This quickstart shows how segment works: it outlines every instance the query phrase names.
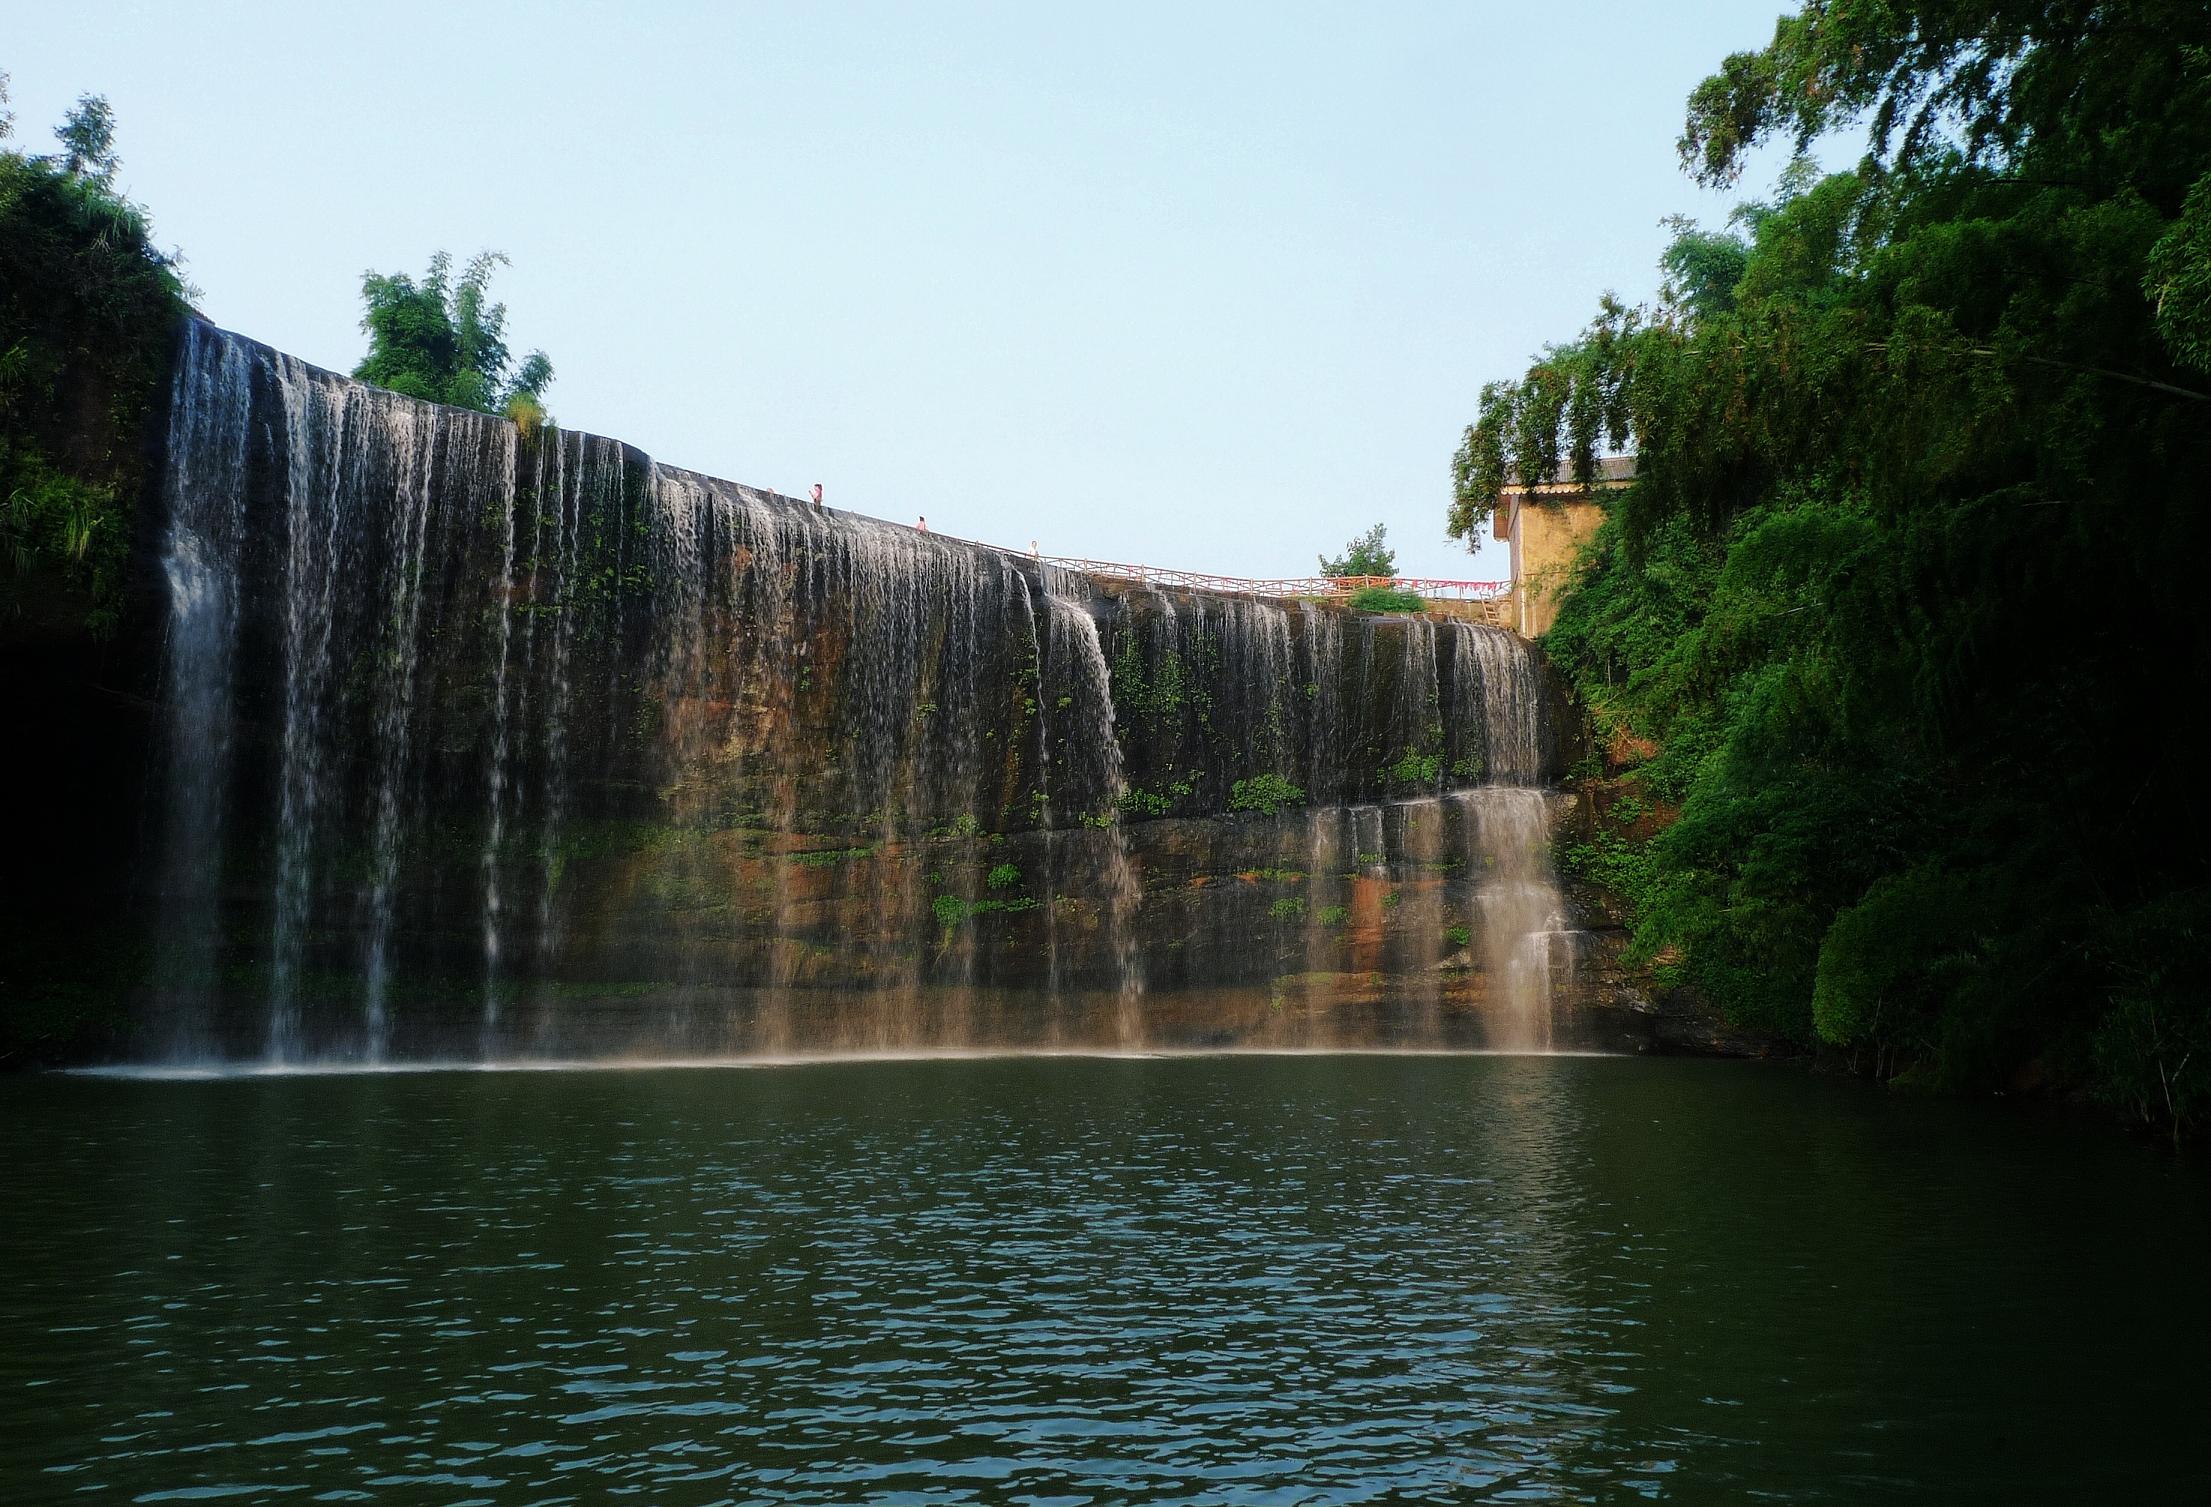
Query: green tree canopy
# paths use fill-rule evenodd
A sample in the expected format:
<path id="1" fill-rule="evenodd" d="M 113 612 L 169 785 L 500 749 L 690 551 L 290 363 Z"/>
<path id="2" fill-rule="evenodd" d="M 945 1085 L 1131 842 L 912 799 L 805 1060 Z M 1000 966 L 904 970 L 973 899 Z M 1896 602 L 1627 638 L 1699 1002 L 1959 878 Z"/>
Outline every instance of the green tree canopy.
<path id="1" fill-rule="evenodd" d="M 508 262 L 503 253 L 482 251 L 469 261 L 457 280 L 452 277 L 450 257 L 442 251 L 433 256 L 420 282 L 404 274 L 364 273 L 362 285 L 364 312 L 361 327 L 370 338 L 370 349 L 352 373 L 355 377 L 411 396 L 485 412 L 536 415 L 554 368 L 541 350 L 514 362 L 505 340 L 506 307 L 488 300 L 488 285 L 494 269 Z"/>
<path id="2" fill-rule="evenodd" d="M 1960 1084 L 2001 1084 L 2020 1071 L 2090 1073 L 2116 1099 L 2141 1103 L 2196 1054 L 2168 1113 L 2211 1105 L 2211 1019 L 2200 984 L 2211 924 L 2211 834 L 2189 750 L 2167 730 L 2167 708 L 2211 679 L 2211 630 L 2199 579 L 2211 551 L 2211 257 L 2211 6 L 2159 0 L 2118 7 L 2057 0 L 1817 0 L 1782 18 L 1768 47 L 1729 58 L 1691 97 L 1680 153 L 1701 182 L 1733 182 L 1754 145 L 1863 126 L 1870 148 L 1854 170 L 1822 176 L 1800 159 L 1770 198 L 1716 233 L 1677 221 L 1662 260 L 1667 292 L 1648 307 L 1605 299 L 1582 334 L 1546 350 L 1521 378 L 1485 387 L 1455 461 L 1451 530 L 1472 542 L 1509 480 L 1566 469 L 1586 481 L 1606 447 L 1638 452 L 1637 481 L 1616 494 L 1549 644 L 1601 718 L 1662 747 L 1635 778 L 1679 817 L 1633 868 L 1642 951 L 1745 1017 Z"/>
<path id="3" fill-rule="evenodd" d="M 1705 232 L 1685 216 L 1672 216 L 1665 222 L 1673 236 L 1659 260 L 1665 278 L 1661 296 L 1689 319 L 1729 314 L 1736 308 L 1736 291 L 1747 269 L 1750 247 L 1743 237 L 1731 232 Z M 1735 222 L 1756 221 L 1755 209 L 1735 215 Z"/>
<path id="4" fill-rule="evenodd" d="M 120 162 L 114 150 L 115 123 L 112 109 L 102 95 L 82 95 L 54 133 L 64 148 L 60 166 L 71 176 L 84 178 L 105 186 L 111 183 Z"/>
<path id="5" fill-rule="evenodd" d="M 1318 559 L 1322 575 L 1329 577 L 1394 576 L 1396 572 L 1395 552 L 1384 544 L 1386 526 L 1380 522 L 1351 539 L 1341 555 L 1332 559 L 1324 556 Z"/>

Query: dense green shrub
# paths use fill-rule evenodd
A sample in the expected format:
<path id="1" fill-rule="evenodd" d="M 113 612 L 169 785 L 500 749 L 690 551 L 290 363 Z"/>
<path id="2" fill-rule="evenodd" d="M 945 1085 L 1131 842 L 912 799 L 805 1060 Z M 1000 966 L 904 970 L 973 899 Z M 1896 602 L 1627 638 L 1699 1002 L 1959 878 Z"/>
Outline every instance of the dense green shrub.
<path id="1" fill-rule="evenodd" d="M 977 916 L 995 914 L 1016 914 L 1040 908 L 1040 903 L 1035 898 L 1021 897 L 1010 900 L 995 898 L 969 901 L 952 894 L 938 894 L 932 902 L 932 912 L 939 924 L 948 931 Z"/>
<path id="2" fill-rule="evenodd" d="M 58 132 L 65 151 L 53 159 L 0 150 L 0 545 L 12 617 L 35 619 L 54 632 L 83 627 L 103 636 L 117 627 L 136 502 L 142 489 L 145 428 L 186 306 L 174 259 L 154 249 L 146 216 L 113 190 L 113 123 L 103 100 L 87 98 Z"/>
<path id="3" fill-rule="evenodd" d="M 1284 809 L 1305 804 L 1306 792 L 1279 775 L 1269 772 L 1233 782 L 1228 808 L 1233 811 L 1256 811 L 1271 816 Z"/>
<path id="4" fill-rule="evenodd" d="M 2149 1125 L 2164 1124 L 2177 1136 L 2211 1116 L 2211 1011 L 2204 1006 L 2211 997 L 2211 889 L 2198 888 L 2138 908 L 2104 935 L 2109 967 L 2118 980 L 2113 1005 L 2098 1023 L 2092 1045 L 2100 1092 L 2106 1100 Z"/>
<path id="5" fill-rule="evenodd" d="M 1398 786 L 1432 786 L 1438 782 L 1443 772 L 1443 757 L 1437 753 L 1408 749 L 1381 770 L 1384 779 Z"/>
<path id="6" fill-rule="evenodd" d="M 1957 873 L 1929 864 L 1877 880 L 1861 900 L 1838 915 L 1819 946 L 1812 996 L 1813 1025 L 1824 1040 L 1922 1056 L 1936 1044 L 1928 1034 L 1952 998 L 1971 983 L 1983 962 L 1979 940 L 1990 929 L 1989 875 Z"/>
<path id="7" fill-rule="evenodd" d="M 1407 613 L 1425 611 L 1426 601 L 1415 592 L 1379 586 L 1368 586 L 1353 592 L 1346 601 L 1352 611 L 1363 613 Z"/>

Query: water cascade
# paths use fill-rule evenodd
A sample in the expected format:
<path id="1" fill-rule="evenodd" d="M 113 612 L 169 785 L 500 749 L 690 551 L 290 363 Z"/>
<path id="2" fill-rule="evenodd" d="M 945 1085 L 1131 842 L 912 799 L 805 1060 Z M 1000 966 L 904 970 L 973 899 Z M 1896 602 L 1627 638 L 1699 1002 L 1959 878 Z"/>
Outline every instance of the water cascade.
<path id="1" fill-rule="evenodd" d="M 1575 938 L 1548 864 L 1557 728 L 1535 652 L 1503 630 L 1438 617 L 1355 617 L 1331 605 L 1147 588 L 807 504 L 659 464 L 614 441 L 428 405 L 352 382 L 198 323 L 181 350 L 167 430 L 158 554 L 166 590 L 165 766 L 149 881 L 160 935 L 148 1051 L 286 1061 L 1076 1046 L 1553 1045 L 1573 1011 Z"/>
<path id="2" fill-rule="evenodd" d="M 214 991 L 224 801 L 234 714 L 232 672 L 236 656 L 248 427 L 247 349 L 194 324 L 189 328 L 177 393 L 171 407 L 163 490 L 168 503 L 161 560 L 171 609 L 164 682 L 169 724 L 164 883 L 159 926 L 169 977 L 186 1002 L 203 999 Z M 166 1044 L 171 1053 L 189 1058 L 207 1050 L 189 1008 L 172 1021 L 183 1032 Z"/>
<path id="3" fill-rule="evenodd" d="M 1079 712 L 1080 718 L 1066 725 L 1059 740 L 1063 770 L 1074 777 L 1061 787 L 1068 792 L 1088 792 L 1104 804 L 1094 813 L 1064 803 L 1054 807 L 1047 782 L 1046 830 L 1057 831 L 1072 817 L 1077 828 L 1085 828 L 1095 854 L 1088 885 L 1104 897 L 1104 920 L 1114 967 L 1113 1039 L 1124 1048 L 1142 1043 L 1139 1003 L 1143 990 L 1142 961 L 1133 931 L 1133 915 L 1142 895 L 1130 858 L 1123 820 L 1127 789 L 1120 747 L 1115 734 L 1111 682 L 1096 622 L 1084 601 L 1080 579 L 1051 566 L 1044 569 L 1050 641 L 1042 687 L 1068 687 L 1054 703 Z M 1056 900 L 1063 877 L 1055 874 L 1052 893 Z"/>

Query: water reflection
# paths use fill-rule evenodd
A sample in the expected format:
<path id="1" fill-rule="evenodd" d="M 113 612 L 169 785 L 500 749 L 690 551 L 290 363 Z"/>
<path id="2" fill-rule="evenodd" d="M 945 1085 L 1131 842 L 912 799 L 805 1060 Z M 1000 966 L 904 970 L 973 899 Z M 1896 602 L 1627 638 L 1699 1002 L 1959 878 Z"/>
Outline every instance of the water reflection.
<path id="1" fill-rule="evenodd" d="M 0 1115 L 6 1138 L 0 1496 L 134 1498 L 219 1490 L 365 1501 L 594 1502 L 629 1487 L 672 1500 L 931 1501 L 2078 1500 L 2090 1480 L 2166 1497 L 2205 1480 L 2186 1440 L 2206 1397 L 2189 1370 L 2207 1315 L 2190 1263 L 2211 1227 L 2190 1174 L 2122 1140 L 1730 1065 L 1609 1060 L 1294 1058 L 876 1064 L 764 1072 L 387 1075 L 184 1083 L 45 1081 L 23 1084 Z"/>

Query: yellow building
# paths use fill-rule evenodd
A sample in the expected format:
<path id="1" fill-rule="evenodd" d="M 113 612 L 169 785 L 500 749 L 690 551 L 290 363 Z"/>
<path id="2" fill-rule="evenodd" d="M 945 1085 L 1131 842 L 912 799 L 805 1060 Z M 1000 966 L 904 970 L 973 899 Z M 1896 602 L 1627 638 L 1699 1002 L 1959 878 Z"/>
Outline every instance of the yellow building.
<path id="1" fill-rule="evenodd" d="M 1511 588 L 1505 623 L 1529 639 L 1542 636 L 1556 619 L 1559 601 L 1580 550 L 1602 521 L 1603 509 L 1596 494 L 1626 487 L 1635 472 L 1634 456 L 1599 457 L 1590 487 L 1573 482 L 1570 465 L 1563 464 L 1554 479 L 1532 485 L 1516 484 L 1503 487 L 1493 518 L 1494 537 L 1510 544 Z"/>

